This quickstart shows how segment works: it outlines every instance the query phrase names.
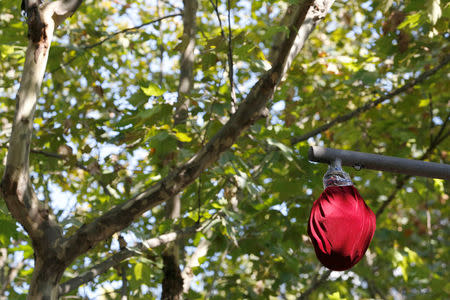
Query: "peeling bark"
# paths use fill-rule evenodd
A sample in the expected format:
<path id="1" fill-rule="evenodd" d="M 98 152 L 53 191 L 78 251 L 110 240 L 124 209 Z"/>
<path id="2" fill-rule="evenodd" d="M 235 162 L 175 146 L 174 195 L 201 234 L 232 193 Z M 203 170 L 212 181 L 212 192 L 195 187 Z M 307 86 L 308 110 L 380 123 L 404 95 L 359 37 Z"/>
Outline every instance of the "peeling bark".
<path id="1" fill-rule="evenodd" d="M 28 299 L 57 299 L 57 289 L 58 283 L 67 265 L 61 254 L 62 231 L 48 207 L 38 201 L 30 180 L 29 167 L 29 158 L 35 110 L 48 58 L 49 51 L 55 27 L 74 12 L 68 9 L 75 9 L 81 4 L 81 0 L 63 0 L 44 3 L 39 0 L 23 0 L 22 7 L 26 13 L 27 19 L 29 44 L 26 52 L 25 63 L 18 93 L 16 97 L 16 108 L 3 178 L 0 187 L 2 195 L 11 214 L 25 228 L 31 239 L 35 255 L 35 264 Z"/>
<path id="2" fill-rule="evenodd" d="M 43 48 L 49 48 L 55 24 L 52 18 L 43 18 L 43 11 L 36 12 L 37 8 L 33 5 L 31 13 L 35 15 L 31 17 L 41 20 L 29 22 L 30 30 L 29 44 L 27 49 L 23 74 L 19 90 L 16 99 L 16 108 L 4 175 L 1 184 L 1 189 L 8 208 L 15 219 L 23 225 L 32 240 L 35 251 L 46 252 L 47 247 L 46 243 L 54 245 L 56 239 L 61 237 L 60 232 L 54 218 L 48 209 L 38 201 L 30 181 L 29 170 L 29 158 L 35 108 L 41 85 L 48 57 L 48 51 L 36 52 L 36 45 L 34 39 L 38 39 Z M 34 32 L 40 32 L 40 37 L 34 36 Z M 32 26 L 36 25 L 37 29 Z"/>
<path id="3" fill-rule="evenodd" d="M 45 29 L 46 25 L 41 14 L 41 10 L 39 8 L 42 3 L 42 0 L 23 0 L 22 5 L 22 10 L 25 11 L 27 17 L 28 31 L 28 37 L 33 45 L 34 49 L 34 62 L 37 63 L 39 55 L 43 53 L 45 57 L 45 51 L 48 49 L 47 36 Z"/>

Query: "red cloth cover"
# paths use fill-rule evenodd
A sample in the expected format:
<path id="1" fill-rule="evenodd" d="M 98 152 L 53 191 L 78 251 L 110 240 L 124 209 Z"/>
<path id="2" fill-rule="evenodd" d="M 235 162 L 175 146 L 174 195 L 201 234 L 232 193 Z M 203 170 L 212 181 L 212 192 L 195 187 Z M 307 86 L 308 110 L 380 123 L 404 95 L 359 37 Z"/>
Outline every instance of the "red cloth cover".
<path id="1" fill-rule="evenodd" d="M 317 257 L 324 266 L 332 270 L 341 271 L 349 269 L 361 260 L 365 253 L 371 241 L 375 231 L 376 225 L 376 218 L 373 212 L 366 204 L 354 186 L 328 186 L 313 204 L 308 224 L 308 233 L 314 246 Z"/>

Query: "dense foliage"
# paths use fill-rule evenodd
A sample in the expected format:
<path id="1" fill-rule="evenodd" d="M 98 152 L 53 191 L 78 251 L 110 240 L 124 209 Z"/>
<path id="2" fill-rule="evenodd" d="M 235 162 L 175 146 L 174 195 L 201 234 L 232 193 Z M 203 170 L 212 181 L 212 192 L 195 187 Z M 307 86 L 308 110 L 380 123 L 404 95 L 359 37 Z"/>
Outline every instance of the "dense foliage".
<path id="1" fill-rule="evenodd" d="M 327 17 L 312 33 L 270 102 L 270 116 L 252 126 L 221 158 L 182 193 L 182 217 L 174 221 L 166 219 L 164 205 L 157 206 L 122 232 L 128 247 L 133 248 L 137 242 L 176 230 L 201 224 L 201 230 L 183 240 L 183 267 L 201 243 L 203 251 L 192 269 L 195 276 L 186 298 L 192 299 L 296 298 L 302 295 L 318 299 L 369 298 L 448 299 L 450 295 L 449 274 L 449 225 L 448 186 L 444 181 L 363 170 L 347 169 L 368 205 L 377 213 L 377 230 L 365 258 L 350 271 L 328 273 L 318 262 L 306 233 L 307 220 L 313 200 L 322 192 L 322 178 L 327 166 L 307 162 L 309 144 L 446 163 L 450 147 L 448 126 L 450 90 L 447 66 L 401 93 L 352 118 L 308 139 L 292 144 L 291 140 L 394 90 L 449 58 L 450 5 L 444 0 L 336 1 Z M 228 71 L 228 19 L 227 1 L 219 1 L 220 25 L 212 1 L 200 0 L 198 9 L 194 77 L 187 122 L 173 126 L 173 116 L 177 102 L 180 51 L 187 45 L 183 39 L 182 2 L 169 0 L 137 1 L 126 0 L 98 1 L 87 0 L 67 22 L 56 31 L 36 114 L 30 161 L 33 184 L 42 200 L 47 199 L 67 234 L 167 175 L 173 168 L 189 159 L 220 129 L 233 110 Z M 270 65 L 270 50 L 287 28 L 280 22 L 290 1 L 239 1 L 231 1 L 231 33 L 237 105 L 244 98 L 255 81 Z M 0 147 L 0 160 L 5 159 L 27 41 L 27 27 L 18 1 L 0 1 Z M 115 298 L 123 282 L 127 282 L 130 295 L 137 299 L 159 297 L 162 279 L 162 246 L 128 259 L 72 293 L 80 298 L 99 296 Z M 9 214 L 2 200 L 0 206 L 0 286 L 2 295 L 14 299 L 25 298 L 33 267 L 33 248 L 24 231 Z M 119 250 L 117 234 L 79 258 L 65 273 L 62 282 L 82 273 Z M 126 271 L 126 281 L 120 275 Z"/>

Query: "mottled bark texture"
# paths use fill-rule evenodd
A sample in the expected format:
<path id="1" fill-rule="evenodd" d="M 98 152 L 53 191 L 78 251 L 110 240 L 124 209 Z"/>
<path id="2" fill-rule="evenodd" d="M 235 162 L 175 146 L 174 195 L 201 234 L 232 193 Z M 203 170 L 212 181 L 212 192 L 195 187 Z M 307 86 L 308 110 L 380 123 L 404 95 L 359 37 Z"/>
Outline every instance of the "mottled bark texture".
<path id="1" fill-rule="evenodd" d="M 57 299 L 57 291 L 58 283 L 68 262 L 61 254 L 62 231 L 48 207 L 39 202 L 30 181 L 29 166 L 29 158 L 34 116 L 37 98 L 38 98 L 48 58 L 49 51 L 55 27 L 76 10 L 81 3 L 81 0 L 63 0 L 44 3 L 40 1 L 24 0 L 22 5 L 27 17 L 29 43 L 26 53 L 25 63 L 18 93 L 16 97 L 16 108 L 9 145 L 4 174 L 1 183 L 1 192 L 8 208 L 14 218 L 24 227 L 31 239 L 35 255 L 35 266 L 27 299 Z"/>

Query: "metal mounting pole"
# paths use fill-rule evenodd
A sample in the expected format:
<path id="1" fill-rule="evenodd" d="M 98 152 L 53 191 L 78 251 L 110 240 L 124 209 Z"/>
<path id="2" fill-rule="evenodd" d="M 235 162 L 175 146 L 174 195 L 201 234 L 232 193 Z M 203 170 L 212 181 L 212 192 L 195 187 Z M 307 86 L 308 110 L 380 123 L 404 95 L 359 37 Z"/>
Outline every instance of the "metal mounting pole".
<path id="1" fill-rule="evenodd" d="M 329 164 L 335 160 L 340 158 L 342 165 L 390 172 L 406 174 L 413 176 L 418 176 L 445 179 L 446 180 L 450 180 L 450 165 L 430 162 L 421 161 L 367 153 L 353 151 L 341 150 L 316 146 L 311 146 L 308 155 L 310 161 L 325 163 Z"/>

